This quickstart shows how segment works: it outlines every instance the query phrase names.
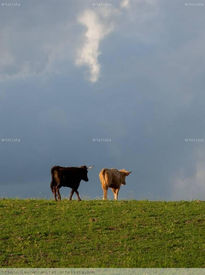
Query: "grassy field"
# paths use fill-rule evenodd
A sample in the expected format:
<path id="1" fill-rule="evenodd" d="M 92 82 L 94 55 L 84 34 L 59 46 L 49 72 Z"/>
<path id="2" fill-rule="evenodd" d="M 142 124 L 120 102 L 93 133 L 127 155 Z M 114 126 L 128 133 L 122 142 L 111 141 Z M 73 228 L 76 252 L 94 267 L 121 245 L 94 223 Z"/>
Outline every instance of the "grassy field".
<path id="1" fill-rule="evenodd" d="M 63 200 L 59 202 L 48 200 L 30 200 L 0 199 L 0 267 L 205 267 L 205 202 L 199 201 L 185 202 L 187 201 L 175 202 L 125 201 L 71 201 Z"/>

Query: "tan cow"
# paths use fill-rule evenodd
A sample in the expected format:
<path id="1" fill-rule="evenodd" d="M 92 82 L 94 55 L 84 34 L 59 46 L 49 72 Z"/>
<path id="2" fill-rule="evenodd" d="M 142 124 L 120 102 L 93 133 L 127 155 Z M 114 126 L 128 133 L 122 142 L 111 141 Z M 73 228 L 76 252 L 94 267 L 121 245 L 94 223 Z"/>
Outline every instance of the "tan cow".
<path id="1" fill-rule="evenodd" d="M 112 190 L 114 194 L 114 199 L 116 200 L 118 199 L 118 195 L 120 188 L 121 184 L 125 185 L 126 184 L 125 179 L 131 172 L 124 169 L 118 170 L 113 168 L 109 169 L 105 168 L 101 170 L 99 174 L 99 178 L 101 183 L 104 194 L 103 196 L 103 200 L 106 200 L 107 198 L 107 192 L 108 188 L 112 188 Z"/>

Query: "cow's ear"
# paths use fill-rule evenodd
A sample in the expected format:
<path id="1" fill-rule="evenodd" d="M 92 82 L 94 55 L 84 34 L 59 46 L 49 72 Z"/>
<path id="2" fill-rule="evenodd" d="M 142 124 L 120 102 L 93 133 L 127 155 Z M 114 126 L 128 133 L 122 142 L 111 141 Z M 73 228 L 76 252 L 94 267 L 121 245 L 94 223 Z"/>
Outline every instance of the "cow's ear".
<path id="1" fill-rule="evenodd" d="M 87 166 L 83 165 L 85 166 L 81 166 L 81 168 L 86 169 L 87 169 Z"/>
<path id="2" fill-rule="evenodd" d="M 133 171 L 128 171 L 127 174 L 127 176 L 131 174 L 132 172 Z"/>

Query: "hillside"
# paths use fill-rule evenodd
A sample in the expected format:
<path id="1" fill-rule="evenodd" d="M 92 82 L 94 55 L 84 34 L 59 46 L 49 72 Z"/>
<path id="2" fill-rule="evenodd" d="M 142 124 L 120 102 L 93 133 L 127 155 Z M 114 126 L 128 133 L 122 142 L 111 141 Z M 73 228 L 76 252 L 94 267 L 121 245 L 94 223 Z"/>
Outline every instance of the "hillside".
<path id="1" fill-rule="evenodd" d="M 59 202 L 48 200 L 32 200 L 0 199 L 0 267 L 7 267 L 205 267 L 205 202 L 199 201 L 164 202 L 136 201 L 71 201 L 63 200 Z"/>

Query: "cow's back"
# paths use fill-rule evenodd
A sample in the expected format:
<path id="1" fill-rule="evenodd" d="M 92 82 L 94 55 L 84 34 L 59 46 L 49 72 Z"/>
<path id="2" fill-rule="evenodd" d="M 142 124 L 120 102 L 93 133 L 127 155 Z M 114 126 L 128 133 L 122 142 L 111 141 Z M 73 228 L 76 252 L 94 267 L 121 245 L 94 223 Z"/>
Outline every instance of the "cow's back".
<path id="1" fill-rule="evenodd" d="M 51 170 L 52 177 L 55 183 L 59 185 L 60 186 L 64 186 L 73 187 L 77 188 L 79 185 L 81 177 L 81 168 L 77 167 L 69 167 L 53 166 Z"/>
<path id="2" fill-rule="evenodd" d="M 101 183 L 104 189 L 109 187 L 114 188 L 119 188 L 119 187 L 121 183 L 121 177 L 120 173 L 117 169 L 111 168 L 112 169 L 105 168 L 100 171 L 99 176 Z"/>

